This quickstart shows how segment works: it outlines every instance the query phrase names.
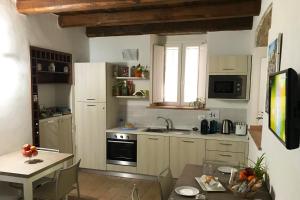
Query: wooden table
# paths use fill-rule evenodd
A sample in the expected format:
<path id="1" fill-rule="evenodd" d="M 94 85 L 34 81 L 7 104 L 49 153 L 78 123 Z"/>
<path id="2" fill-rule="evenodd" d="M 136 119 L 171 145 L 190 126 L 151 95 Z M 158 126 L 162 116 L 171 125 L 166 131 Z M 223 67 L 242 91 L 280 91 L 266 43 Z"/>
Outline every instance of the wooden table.
<path id="1" fill-rule="evenodd" d="M 186 165 L 181 175 L 177 181 L 175 186 L 169 198 L 169 200 L 185 200 L 196 199 L 193 197 L 184 197 L 177 194 L 174 190 L 176 187 L 183 186 L 191 186 L 199 189 L 200 193 L 202 190 L 198 183 L 196 182 L 195 177 L 201 177 L 202 173 L 202 166 L 196 165 Z M 226 192 L 208 192 L 206 196 L 206 200 L 239 200 L 244 199 L 234 195 L 231 191 L 227 190 Z M 224 187 L 229 184 L 228 183 L 228 182 L 230 175 L 226 175 L 221 173 L 217 171 L 215 166 L 215 176 L 217 176 Z M 255 195 L 255 199 L 260 200 L 271 200 L 271 198 L 266 189 L 263 189 L 263 190 L 259 192 Z"/>
<path id="2" fill-rule="evenodd" d="M 67 161 L 72 158 L 74 158 L 72 154 L 59 153 L 55 152 L 43 151 L 39 151 L 38 156 L 34 157 L 34 159 L 38 159 L 42 161 L 34 164 L 30 164 L 26 162 L 29 159 L 22 156 L 21 151 L 11 153 L 0 156 L 0 181 L 3 181 L 23 184 L 24 194 L 24 200 L 33 200 L 33 192 L 32 183 L 37 180 L 49 174 L 50 174 L 59 169 L 67 166 Z"/>

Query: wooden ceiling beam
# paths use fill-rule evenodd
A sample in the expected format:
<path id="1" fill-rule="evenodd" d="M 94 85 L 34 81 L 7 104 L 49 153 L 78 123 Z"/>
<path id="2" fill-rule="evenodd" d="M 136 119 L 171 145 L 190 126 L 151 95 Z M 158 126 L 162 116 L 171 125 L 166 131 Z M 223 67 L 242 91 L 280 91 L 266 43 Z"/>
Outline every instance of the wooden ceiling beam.
<path id="1" fill-rule="evenodd" d="M 153 7 L 162 6 L 166 6 L 181 5 L 188 4 L 196 2 L 220 2 L 237 1 L 235 0 L 17 0 L 17 9 L 20 13 L 27 14 L 57 13 L 81 12 L 97 10 L 113 10 L 133 8 Z"/>
<path id="2" fill-rule="evenodd" d="M 207 20 L 216 19 L 231 18 L 253 16 L 260 14 L 260 0 L 246 0 L 244 1 L 236 1 L 228 3 L 212 4 L 203 4 L 199 5 L 187 6 L 164 8 L 159 8 L 143 10 L 122 11 L 118 12 L 102 12 L 86 14 L 67 15 L 63 15 L 59 16 L 59 25 L 62 27 L 89 26 L 114 26 L 127 25 L 157 23 L 188 21 Z"/>
<path id="3" fill-rule="evenodd" d="M 154 34 L 172 34 L 195 33 L 213 31 L 239 30 L 251 30 L 253 22 L 253 17 L 245 17 L 241 18 L 222 19 L 212 20 L 205 20 L 185 22 L 179 22 L 159 23 L 147 24 L 129 25 L 117 26 L 95 27 L 86 27 L 86 33 L 88 37 L 97 37 L 114 36 L 131 35 Z"/>

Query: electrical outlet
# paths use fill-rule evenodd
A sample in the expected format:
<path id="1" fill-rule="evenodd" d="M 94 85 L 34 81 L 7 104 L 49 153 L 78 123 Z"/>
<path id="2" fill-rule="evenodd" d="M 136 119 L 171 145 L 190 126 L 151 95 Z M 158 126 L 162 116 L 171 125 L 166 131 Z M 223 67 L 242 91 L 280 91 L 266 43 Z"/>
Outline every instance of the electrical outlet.
<path id="1" fill-rule="evenodd" d="M 219 110 L 210 110 L 206 112 L 206 119 L 209 120 L 217 120 L 218 122 L 219 118 Z"/>
<path id="2" fill-rule="evenodd" d="M 205 119 L 205 115 L 198 115 L 198 120 L 201 121 L 204 119 Z"/>

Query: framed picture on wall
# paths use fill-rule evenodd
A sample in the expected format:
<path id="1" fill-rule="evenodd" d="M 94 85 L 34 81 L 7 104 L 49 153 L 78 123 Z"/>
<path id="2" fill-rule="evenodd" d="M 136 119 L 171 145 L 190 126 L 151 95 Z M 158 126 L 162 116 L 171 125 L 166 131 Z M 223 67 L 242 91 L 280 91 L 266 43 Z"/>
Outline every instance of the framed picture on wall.
<path id="1" fill-rule="evenodd" d="M 272 42 L 269 44 L 268 49 L 268 75 L 266 97 L 266 101 L 265 110 L 268 114 L 269 112 L 269 75 L 276 72 L 280 71 L 281 58 L 282 44 L 282 38 L 283 34 L 281 33 L 279 33 L 278 37 Z"/>

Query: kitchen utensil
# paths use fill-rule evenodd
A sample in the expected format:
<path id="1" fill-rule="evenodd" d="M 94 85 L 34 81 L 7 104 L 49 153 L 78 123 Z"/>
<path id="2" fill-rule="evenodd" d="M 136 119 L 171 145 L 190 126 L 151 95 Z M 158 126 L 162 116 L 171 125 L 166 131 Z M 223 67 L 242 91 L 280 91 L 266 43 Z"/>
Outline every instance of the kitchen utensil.
<path id="1" fill-rule="evenodd" d="M 242 122 L 237 122 L 236 125 L 235 134 L 238 135 L 243 136 L 247 134 L 247 124 Z"/>
<path id="2" fill-rule="evenodd" d="M 194 196 L 198 194 L 199 194 L 199 190 L 196 188 L 189 186 L 181 186 L 176 188 L 175 187 L 175 192 L 180 195 L 185 196 L 190 196 L 188 197 Z"/>
<path id="3" fill-rule="evenodd" d="M 211 122 L 210 120 L 210 124 L 209 128 L 210 126 L 210 131 L 209 132 L 210 134 L 217 133 L 218 129 L 218 122 L 216 120 L 212 120 Z"/>
<path id="4" fill-rule="evenodd" d="M 208 134 L 208 121 L 205 119 L 204 119 L 201 121 L 201 125 L 200 130 L 201 134 Z"/>
<path id="5" fill-rule="evenodd" d="M 225 119 L 224 121 L 223 119 L 222 125 L 222 129 L 221 133 L 224 134 L 230 134 L 233 130 L 233 122 L 231 120 Z"/>
<path id="6" fill-rule="evenodd" d="M 212 192 L 223 192 L 227 190 L 223 187 L 223 186 L 219 181 L 217 177 L 215 177 L 215 181 L 218 183 L 211 185 L 207 183 L 206 182 L 206 175 L 202 175 L 201 177 L 195 177 L 196 180 L 202 189 L 203 191 Z"/>

